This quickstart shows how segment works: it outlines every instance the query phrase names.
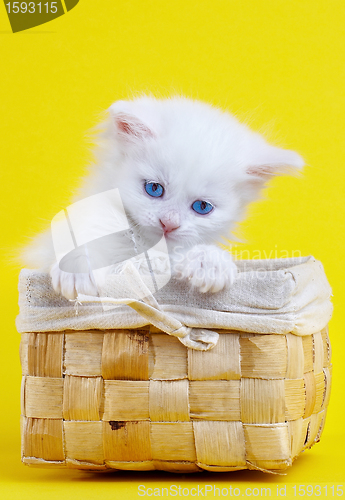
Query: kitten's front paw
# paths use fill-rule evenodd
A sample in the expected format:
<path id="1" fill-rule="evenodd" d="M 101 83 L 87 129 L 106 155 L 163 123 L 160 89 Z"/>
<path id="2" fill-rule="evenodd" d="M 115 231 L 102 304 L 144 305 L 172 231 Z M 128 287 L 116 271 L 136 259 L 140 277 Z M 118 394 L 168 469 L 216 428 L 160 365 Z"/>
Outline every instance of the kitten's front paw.
<path id="1" fill-rule="evenodd" d="M 50 274 L 54 290 L 59 294 L 70 300 L 75 299 L 80 293 L 86 295 L 97 296 L 98 294 L 98 290 L 93 275 L 86 273 L 70 273 L 61 270 L 58 263 L 55 263 L 50 270 Z"/>
<path id="2" fill-rule="evenodd" d="M 233 261 L 229 253 L 213 245 L 197 245 L 188 251 L 184 256 L 183 260 L 175 264 L 174 269 L 178 277 L 182 279 L 188 279 L 193 287 L 198 288 L 200 292 L 204 293 L 209 292 L 215 293 L 225 288 L 229 288 L 236 278 L 237 272 L 237 267 Z"/>

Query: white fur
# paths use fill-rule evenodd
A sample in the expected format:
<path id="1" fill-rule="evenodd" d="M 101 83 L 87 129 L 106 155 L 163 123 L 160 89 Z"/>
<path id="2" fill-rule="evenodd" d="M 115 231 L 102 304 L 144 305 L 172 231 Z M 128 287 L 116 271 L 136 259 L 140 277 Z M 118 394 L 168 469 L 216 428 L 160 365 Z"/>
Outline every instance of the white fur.
<path id="1" fill-rule="evenodd" d="M 110 107 L 108 120 L 104 123 L 97 154 L 98 159 L 83 182 L 77 200 L 114 188 L 118 188 L 128 217 L 139 232 L 143 226 L 168 227 L 173 228 L 166 236 L 175 273 L 203 292 L 216 292 L 232 284 L 236 274 L 236 266 L 232 263 L 230 254 L 215 246 L 223 237 L 227 237 L 237 223 L 243 218 L 247 204 L 257 198 L 266 181 L 274 175 L 288 172 L 287 167 L 298 169 L 303 166 L 303 160 L 297 153 L 269 145 L 263 137 L 241 124 L 231 115 L 207 104 L 180 97 L 159 100 L 149 97 L 143 97 L 130 101 L 118 101 Z M 55 257 L 48 233 L 27 251 L 25 260 L 27 265 L 50 269 L 55 290 L 68 298 L 74 298 L 78 292 L 95 294 L 95 284 L 91 277 L 77 275 L 67 276 L 54 263 Z M 165 187 L 164 197 L 159 198 L 149 197 L 144 188 L 145 181 L 154 181 Z M 195 200 L 205 200 L 215 207 L 208 215 L 198 215 L 191 207 Z M 100 220 L 95 223 L 95 235 L 107 221 Z"/>

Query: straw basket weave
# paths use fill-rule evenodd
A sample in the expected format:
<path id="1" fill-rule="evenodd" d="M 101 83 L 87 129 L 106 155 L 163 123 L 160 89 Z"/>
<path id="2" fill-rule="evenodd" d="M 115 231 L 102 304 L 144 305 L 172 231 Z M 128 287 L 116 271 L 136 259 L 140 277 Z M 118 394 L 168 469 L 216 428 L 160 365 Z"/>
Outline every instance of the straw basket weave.
<path id="1" fill-rule="evenodd" d="M 317 328 L 330 319 L 331 305 L 325 306 L 322 319 L 313 322 L 309 309 L 307 320 L 318 330 L 307 334 L 305 322 L 294 328 L 290 324 L 262 333 L 226 328 L 215 318 L 212 330 L 219 333 L 218 343 L 212 350 L 204 351 L 188 348 L 175 337 L 167 335 L 124 305 L 122 309 L 130 311 L 124 320 L 119 312 L 103 313 L 103 321 L 114 323 L 111 329 L 99 320 L 100 327 L 95 329 L 95 306 L 81 306 L 77 318 L 71 304 L 59 297 L 54 298 L 47 275 L 23 270 L 20 281 L 21 311 L 16 325 L 22 333 L 21 358 L 23 375 L 22 390 L 22 460 L 27 465 L 98 470 L 114 469 L 147 471 L 156 469 L 174 472 L 219 471 L 250 469 L 277 472 L 287 469 L 301 452 L 318 441 L 324 426 L 331 385 L 331 350 L 327 327 Z M 240 312 L 221 311 L 224 324 L 224 313 L 230 326 L 237 323 Z M 297 280 L 291 269 L 311 262 L 305 261 L 279 275 Z M 278 307 L 263 314 L 274 316 L 285 316 Z M 329 304 L 330 289 L 324 292 L 324 303 Z M 199 326 L 195 307 L 193 326 Z M 303 296 L 312 281 L 304 282 Z M 177 311 L 181 304 L 165 308 Z M 296 320 L 283 304 L 292 322 Z M 260 315 L 258 306 L 254 316 Z M 271 275 L 281 270 L 272 269 Z M 203 320 L 209 329 L 209 321 Z M 85 328 L 88 320 L 91 327 Z"/>

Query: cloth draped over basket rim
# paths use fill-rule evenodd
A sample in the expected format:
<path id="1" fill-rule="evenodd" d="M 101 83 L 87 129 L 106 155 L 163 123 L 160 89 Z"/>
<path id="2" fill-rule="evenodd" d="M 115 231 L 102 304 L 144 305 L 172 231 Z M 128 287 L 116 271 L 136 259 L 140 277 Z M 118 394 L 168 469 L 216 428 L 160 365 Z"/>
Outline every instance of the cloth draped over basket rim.
<path id="1" fill-rule="evenodd" d="M 201 350 L 212 348 L 217 342 L 218 334 L 212 330 L 231 330 L 256 333 L 294 334 L 298 336 L 309 335 L 321 330 L 326 326 L 332 316 L 331 289 L 324 272 L 322 263 L 310 256 L 297 258 L 237 261 L 238 275 L 230 289 L 213 294 L 203 294 L 191 288 L 189 282 L 172 278 L 168 284 L 143 301 L 133 299 L 132 305 L 122 299 L 124 288 L 129 287 L 125 275 L 115 274 L 108 277 L 106 289 L 109 302 L 118 303 L 115 307 L 104 309 L 99 298 L 82 296 L 76 313 L 76 304 L 55 293 L 52 287 L 49 274 L 40 271 L 23 269 L 19 278 L 19 300 L 20 312 L 16 320 L 17 332 L 58 332 L 66 330 L 86 330 L 131 329 L 153 324 L 165 332 L 176 336 L 188 347 Z"/>

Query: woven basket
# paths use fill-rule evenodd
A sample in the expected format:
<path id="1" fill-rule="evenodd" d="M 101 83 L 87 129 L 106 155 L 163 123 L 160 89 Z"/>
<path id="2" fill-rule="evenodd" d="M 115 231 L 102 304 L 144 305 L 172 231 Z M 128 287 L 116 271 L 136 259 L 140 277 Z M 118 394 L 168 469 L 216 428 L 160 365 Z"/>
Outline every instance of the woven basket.
<path id="1" fill-rule="evenodd" d="M 175 337 L 170 336 L 150 324 L 134 328 L 80 329 L 57 331 L 23 331 L 21 344 L 22 384 L 22 460 L 27 465 L 98 470 L 114 469 L 143 471 L 156 469 L 174 472 L 225 471 L 244 469 L 257 469 L 269 472 L 278 472 L 288 468 L 301 452 L 319 441 L 324 426 L 331 385 L 331 350 L 327 327 L 310 334 L 283 333 L 279 332 L 254 333 L 224 328 L 213 328 L 219 335 L 219 341 L 213 349 L 205 352 L 187 348 Z M 19 330 L 23 329 L 25 315 L 41 315 L 41 324 L 45 325 L 43 302 L 48 300 L 38 285 L 49 278 L 25 272 L 21 279 L 21 311 L 17 325 Z M 75 324 L 85 325 L 83 315 Z"/>

